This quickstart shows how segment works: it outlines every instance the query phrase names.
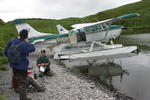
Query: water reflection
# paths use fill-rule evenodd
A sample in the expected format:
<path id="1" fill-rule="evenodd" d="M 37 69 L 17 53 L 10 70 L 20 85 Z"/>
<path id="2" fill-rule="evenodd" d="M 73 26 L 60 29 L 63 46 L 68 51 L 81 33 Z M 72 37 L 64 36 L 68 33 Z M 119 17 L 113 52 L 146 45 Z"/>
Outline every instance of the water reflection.
<path id="1" fill-rule="evenodd" d="M 113 77 L 120 77 L 120 82 L 122 81 L 123 77 L 125 74 L 128 75 L 129 75 L 129 72 L 128 71 L 123 69 L 122 66 L 113 62 L 110 62 L 101 64 L 96 64 L 94 65 L 89 67 L 88 71 L 88 75 L 98 77 L 100 81 L 104 83 L 105 84 L 106 84 L 112 89 L 114 89 L 113 82 Z"/>
<path id="2" fill-rule="evenodd" d="M 149 54 L 141 54 L 141 53 L 137 56 L 136 56 L 128 58 L 122 58 L 122 59 L 115 60 L 115 63 L 110 62 L 108 63 L 99 61 L 96 61 L 96 64 L 93 64 L 93 63 L 89 65 L 76 66 L 73 67 L 74 70 L 82 73 L 88 76 L 88 75 L 93 77 L 91 78 L 93 79 L 97 78 L 96 79 L 110 87 L 110 88 L 114 90 L 114 89 L 121 93 L 133 98 L 133 100 L 149 100 L 150 96 L 150 58 Z M 120 61 L 120 60 L 121 60 L 121 64 Z M 77 65 L 77 63 L 75 64 Z"/>
<path id="3" fill-rule="evenodd" d="M 115 77 L 119 77 L 120 79 L 120 83 L 122 80 L 124 75 L 129 75 L 129 72 L 128 71 L 123 69 L 121 65 L 113 62 L 106 62 L 108 63 L 104 63 L 98 64 L 100 63 L 96 64 L 93 64 L 78 66 L 72 68 L 76 71 L 82 72 L 81 73 L 89 76 L 95 78 L 99 79 L 97 80 L 103 83 L 109 87 L 109 88 L 114 89 L 113 82 L 113 78 Z"/>
<path id="4" fill-rule="evenodd" d="M 124 35 L 120 36 L 119 42 L 123 43 L 124 44 L 132 44 L 144 46 L 150 46 L 150 34 L 138 34 L 134 35 Z"/>

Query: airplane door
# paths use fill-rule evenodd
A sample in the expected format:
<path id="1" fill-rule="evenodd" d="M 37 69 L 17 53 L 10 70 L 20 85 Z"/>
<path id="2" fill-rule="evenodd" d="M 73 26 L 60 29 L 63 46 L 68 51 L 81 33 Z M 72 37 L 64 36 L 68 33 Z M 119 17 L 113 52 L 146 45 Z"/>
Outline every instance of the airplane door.
<path id="1" fill-rule="evenodd" d="M 80 30 L 78 30 L 77 33 L 77 41 L 79 42 L 86 41 L 86 37 L 85 32 L 83 32 Z"/>

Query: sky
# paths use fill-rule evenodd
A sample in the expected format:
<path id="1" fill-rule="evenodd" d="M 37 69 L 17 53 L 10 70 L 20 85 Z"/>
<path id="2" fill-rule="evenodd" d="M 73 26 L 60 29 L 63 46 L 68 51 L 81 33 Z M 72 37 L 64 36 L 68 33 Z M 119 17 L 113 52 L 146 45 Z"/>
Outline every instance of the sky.
<path id="1" fill-rule="evenodd" d="M 122 5 L 140 1 L 142 0 L 0 0 L 0 19 L 1 19 L 6 22 L 9 21 L 13 20 L 17 18 L 36 18 L 55 19 L 61 19 L 71 17 L 82 17 L 97 13 L 102 11 L 118 7 Z"/>

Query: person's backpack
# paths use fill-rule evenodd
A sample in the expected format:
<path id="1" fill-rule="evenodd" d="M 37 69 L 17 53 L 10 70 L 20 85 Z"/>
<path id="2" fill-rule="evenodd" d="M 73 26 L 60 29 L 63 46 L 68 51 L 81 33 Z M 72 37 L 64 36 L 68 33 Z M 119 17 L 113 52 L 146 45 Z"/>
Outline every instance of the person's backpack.
<path id="1" fill-rule="evenodd" d="M 8 50 L 7 54 L 8 53 L 7 55 L 8 59 L 8 60 L 10 63 L 18 65 L 21 63 L 21 57 L 20 52 L 18 48 L 23 42 L 22 42 L 18 44 L 12 43 L 12 44 Z"/>

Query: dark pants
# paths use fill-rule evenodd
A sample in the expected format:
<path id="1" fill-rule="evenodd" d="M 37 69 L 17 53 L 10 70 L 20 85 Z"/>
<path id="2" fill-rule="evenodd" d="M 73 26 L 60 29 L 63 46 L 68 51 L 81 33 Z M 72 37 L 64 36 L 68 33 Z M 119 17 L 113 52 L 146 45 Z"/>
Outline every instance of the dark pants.
<path id="1" fill-rule="evenodd" d="M 49 66 L 45 66 L 46 68 L 44 72 L 40 73 L 39 77 L 41 77 L 45 75 L 48 76 L 53 76 L 53 73 L 51 73 L 51 68 L 50 70 Z M 39 68 L 40 70 L 40 67 Z"/>
<path id="2" fill-rule="evenodd" d="M 50 68 L 48 66 L 45 70 L 44 74 L 47 75 L 50 73 Z"/>
<path id="3" fill-rule="evenodd" d="M 19 87 L 18 86 L 19 97 L 20 95 L 20 100 L 26 100 L 27 98 L 26 90 L 27 88 L 27 70 L 22 70 L 14 69 L 13 67 L 13 74 L 15 75 L 16 79 L 17 82 Z"/>

